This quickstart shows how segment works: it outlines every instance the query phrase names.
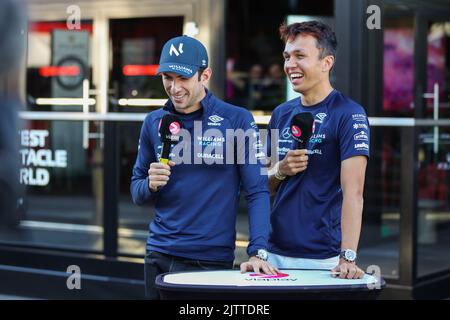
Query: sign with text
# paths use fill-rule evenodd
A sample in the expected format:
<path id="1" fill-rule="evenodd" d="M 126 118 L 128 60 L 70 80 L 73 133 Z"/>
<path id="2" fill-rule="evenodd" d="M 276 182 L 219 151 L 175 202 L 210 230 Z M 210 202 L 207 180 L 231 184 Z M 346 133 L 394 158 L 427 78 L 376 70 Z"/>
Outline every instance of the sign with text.
<path id="1" fill-rule="evenodd" d="M 45 130 L 23 130 L 19 132 L 21 148 L 20 151 L 20 159 L 22 167 L 20 170 L 20 183 L 25 185 L 38 186 L 45 186 L 49 184 L 50 180 L 50 173 L 48 168 L 67 168 L 67 150 L 52 150 L 47 148 L 46 142 L 49 137 L 49 131 Z"/>

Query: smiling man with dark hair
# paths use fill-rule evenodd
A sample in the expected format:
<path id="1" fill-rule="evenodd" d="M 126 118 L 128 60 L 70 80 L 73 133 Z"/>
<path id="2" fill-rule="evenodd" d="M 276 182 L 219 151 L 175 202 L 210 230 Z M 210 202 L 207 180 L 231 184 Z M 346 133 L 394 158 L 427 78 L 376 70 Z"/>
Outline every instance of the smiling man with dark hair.
<path id="1" fill-rule="evenodd" d="M 283 134 L 278 142 L 278 153 L 273 155 L 274 161 L 269 179 L 269 186 L 271 193 L 276 194 L 271 216 L 272 230 L 269 240 L 269 261 L 276 267 L 284 268 L 331 269 L 342 278 L 354 279 L 362 277 L 364 273 L 356 264 L 356 254 L 361 228 L 365 172 L 369 155 L 369 125 L 364 109 L 331 86 L 329 76 L 335 62 L 337 43 L 334 32 L 326 25 L 317 21 L 290 24 L 280 26 L 281 39 L 285 42 L 284 57 L 284 70 L 294 90 L 302 96 L 284 103 L 274 110 L 269 125 L 269 129 L 279 129 Z M 311 113 L 314 119 L 311 139 L 305 149 L 295 151 L 293 140 L 288 130 L 294 116 L 305 111 Z M 269 131 L 268 142 L 268 155 L 272 154 Z"/>
<path id="2" fill-rule="evenodd" d="M 158 71 L 169 99 L 163 108 L 150 113 L 146 118 L 142 127 L 138 154 L 132 177 L 131 192 L 134 202 L 140 204 L 153 201 L 156 213 L 154 220 L 150 223 L 145 266 L 146 296 L 151 299 L 158 299 L 158 294 L 154 282 L 158 274 L 175 271 L 228 269 L 233 267 L 236 234 L 235 227 L 241 186 L 245 194 L 248 206 L 250 239 L 247 249 L 249 260 L 241 265 L 241 272 L 252 271 L 274 274 L 277 270 L 267 263 L 266 247 L 270 226 L 269 215 L 270 207 L 267 176 L 262 175 L 260 162 L 250 163 L 251 156 L 255 156 L 256 148 L 247 145 L 243 163 L 207 163 L 207 159 L 229 159 L 234 159 L 238 152 L 234 140 L 225 133 L 230 130 L 251 130 L 254 134 L 258 133 L 252 114 L 245 109 L 230 105 L 215 97 L 206 87 L 212 73 L 208 65 L 208 57 L 206 49 L 198 40 L 185 36 L 170 39 L 163 47 Z M 167 164 L 158 161 L 161 156 L 161 143 L 158 134 L 158 127 L 162 117 L 168 113 L 176 115 L 181 121 L 186 134 L 179 143 L 188 149 L 189 163 L 171 161 Z M 214 133 L 214 139 L 207 135 L 208 126 Z M 220 148 L 208 151 L 212 142 Z M 203 132 L 195 130 L 196 125 L 205 127 Z M 233 147 L 223 149 L 230 139 Z"/>

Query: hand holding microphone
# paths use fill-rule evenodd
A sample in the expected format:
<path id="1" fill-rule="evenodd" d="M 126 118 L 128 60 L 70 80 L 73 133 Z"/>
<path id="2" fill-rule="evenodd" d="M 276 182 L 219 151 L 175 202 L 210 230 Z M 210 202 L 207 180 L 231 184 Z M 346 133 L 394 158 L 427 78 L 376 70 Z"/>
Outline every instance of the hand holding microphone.
<path id="1" fill-rule="evenodd" d="M 148 171 L 149 179 L 149 187 L 152 192 L 156 192 L 160 187 L 164 186 L 168 183 L 171 172 L 171 168 L 176 164 L 174 162 L 169 160 L 170 150 L 172 145 L 178 143 L 180 138 L 179 134 L 182 127 L 182 122 L 178 117 L 172 114 L 167 114 L 161 119 L 159 131 L 162 144 L 162 149 L 160 161 L 158 162 L 151 163 Z"/>
<path id="2" fill-rule="evenodd" d="M 149 187 L 152 192 L 156 192 L 159 188 L 165 186 L 168 182 L 170 177 L 171 171 L 171 167 L 175 165 L 174 161 L 169 161 L 168 164 L 167 164 L 156 162 L 150 164 L 150 169 L 148 170 L 149 180 Z"/>
<path id="3" fill-rule="evenodd" d="M 314 120 L 312 114 L 308 112 L 303 112 L 295 115 L 291 122 L 291 126 L 290 126 L 292 138 L 296 141 L 296 149 L 288 151 L 284 159 L 277 164 L 278 165 L 277 172 L 280 177 L 292 176 L 307 169 L 308 159 L 306 147 L 312 134 Z"/>

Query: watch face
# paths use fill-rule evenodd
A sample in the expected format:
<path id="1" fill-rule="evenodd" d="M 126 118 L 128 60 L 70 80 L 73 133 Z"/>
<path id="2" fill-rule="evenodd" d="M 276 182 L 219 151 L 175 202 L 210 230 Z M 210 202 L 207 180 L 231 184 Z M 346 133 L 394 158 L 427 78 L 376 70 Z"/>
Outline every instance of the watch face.
<path id="1" fill-rule="evenodd" d="M 268 259 L 268 255 L 267 251 L 263 250 L 264 249 L 259 249 L 258 252 L 258 254 L 257 254 L 259 258 L 263 260 L 267 260 Z"/>
<path id="2" fill-rule="evenodd" d="M 356 258 L 356 253 L 354 251 L 350 250 L 346 250 L 345 253 L 345 258 L 350 261 L 354 261 Z"/>

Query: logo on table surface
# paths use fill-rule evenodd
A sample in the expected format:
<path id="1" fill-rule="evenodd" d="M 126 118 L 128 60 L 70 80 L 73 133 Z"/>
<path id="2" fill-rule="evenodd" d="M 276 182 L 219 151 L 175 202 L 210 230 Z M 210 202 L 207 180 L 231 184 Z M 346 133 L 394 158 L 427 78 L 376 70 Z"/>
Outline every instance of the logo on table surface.
<path id="1" fill-rule="evenodd" d="M 263 278 L 272 278 L 270 279 L 277 278 L 284 278 L 289 276 L 289 274 L 281 273 L 279 273 L 275 275 L 270 275 L 264 274 L 254 273 L 249 275 L 252 277 Z"/>
<path id="2" fill-rule="evenodd" d="M 291 278 L 290 279 L 289 274 L 283 273 L 279 273 L 275 275 L 262 274 L 258 273 L 253 273 L 248 275 L 250 276 L 244 279 L 250 281 L 297 281 L 297 278 Z"/>

